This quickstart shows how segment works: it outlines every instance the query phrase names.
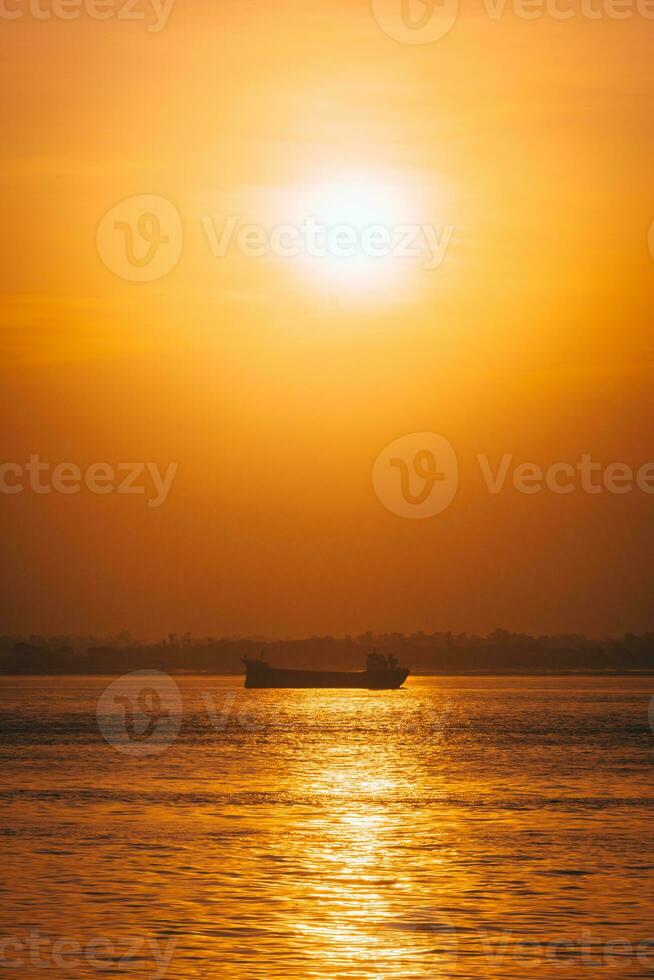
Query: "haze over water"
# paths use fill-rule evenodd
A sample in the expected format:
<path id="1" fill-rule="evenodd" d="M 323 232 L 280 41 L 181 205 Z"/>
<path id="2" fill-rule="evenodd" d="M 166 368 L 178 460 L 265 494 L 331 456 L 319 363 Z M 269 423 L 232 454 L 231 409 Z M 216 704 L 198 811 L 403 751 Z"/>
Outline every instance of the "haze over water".
<path id="1" fill-rule="evenodd" d="M 654 796 L 651 785 L 654 738 L 648 722 L 651 678 L 415 678 L 401 692 L 331 691 L 243 691 L 240 678 L 177 677 L 184 701 L 183 725 L 177 740 L 158 756 L 133 757 L 117 751 L 99 732 L 95 706 L 108 678 L 3 678 L 0 710 L 5 889 L 0 936 L 24 943 L 31 930 L 47 941 L 36 960 L 27 952 L 5 951 L 22 962 L 5 974 L 22 978 L 119 976 L 131 972 L 121 957 L 138 948 L 131 975 L 165 977 L 172 978 L 401 978 L 654 977 Z M 75 967 L 53 963 L 52 942 L 77 941 L 82 952 Z"/>

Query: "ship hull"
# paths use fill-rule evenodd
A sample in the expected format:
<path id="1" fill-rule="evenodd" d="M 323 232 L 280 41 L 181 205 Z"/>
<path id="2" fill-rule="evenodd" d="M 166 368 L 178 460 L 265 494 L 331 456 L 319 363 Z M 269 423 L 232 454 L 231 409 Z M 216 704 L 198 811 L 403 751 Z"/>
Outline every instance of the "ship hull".
<path id="1" fill-rule="evenodd" d="M 409 674 L 409 670 L 399 669 L 388 671 L 384 677 L 374 677 L 365 672 L 347 672 L 303 670 L 273 668 L 266 665 L 246 667 L 245 688 L 322 689 L 345 689 L 390 690 L 400 688 Z"/>

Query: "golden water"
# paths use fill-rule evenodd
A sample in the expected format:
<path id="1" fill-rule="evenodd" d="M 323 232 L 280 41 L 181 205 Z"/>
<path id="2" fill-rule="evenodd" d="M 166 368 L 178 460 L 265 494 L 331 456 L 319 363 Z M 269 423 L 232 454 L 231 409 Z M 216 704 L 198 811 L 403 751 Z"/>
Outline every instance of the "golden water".
<path id="1" fill-rule="evenodd" d="M 330 691 L 243 691 L 237 678 L 177 677 L 183 701 L 183 729 L 158 756 L 127 756 L 99 734 L 96 705 L 108 678 L 1 678 L 3 894 L 0 930 L 6 975 L 24 978 L 128 976 L 180 978 L 413 978 L 654 977 L 654 738 L 648 720 L 651 678 L 413 678 L 402 692 Z"/>

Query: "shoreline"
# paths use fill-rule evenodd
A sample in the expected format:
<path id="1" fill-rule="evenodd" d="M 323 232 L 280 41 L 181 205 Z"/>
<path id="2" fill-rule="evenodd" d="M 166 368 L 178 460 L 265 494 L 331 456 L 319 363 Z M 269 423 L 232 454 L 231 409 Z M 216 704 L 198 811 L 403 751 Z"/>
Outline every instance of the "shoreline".
<path id="1" fill-rule="evenodd" d="M 428 671 L 411 672 L 409 680 L 416 678 L 455 677 L 654 677 L 654 670 L 599 670 L 585 669 L 555 670 L 536 669 L 519 671 L 514 670 Z M 89 671 L 56 671 L 46 672 L 42 671 L 6 672 L 0 670 L 0 677 L 16 678 L 25 677 L 122 677 L 125 672 Z M 134 671 L 162 672 L 174 677 L 245 677 L 243 672 L 163 670 L 155 667 L 135 667 Z"/>

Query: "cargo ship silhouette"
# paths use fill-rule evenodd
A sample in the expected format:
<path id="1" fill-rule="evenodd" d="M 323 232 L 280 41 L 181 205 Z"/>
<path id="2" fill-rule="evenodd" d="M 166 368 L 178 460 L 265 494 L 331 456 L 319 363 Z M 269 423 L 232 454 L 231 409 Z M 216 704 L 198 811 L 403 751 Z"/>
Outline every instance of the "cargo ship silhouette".
<path id="1" fill-rule="evenodd" d="M 243 658 L 245 669 L 245 688 L 285 688 L 290 689 L 303 688 L 307 689 L 315 688 L 388 690 L 400 688 L 410 673 L 409 669 L 401 668 L 393 655 L 385 656 L 375 651 L 368 656 L 365 669 L 357 672 L 292 669 L 271 667 L 264 659 Z"/>

